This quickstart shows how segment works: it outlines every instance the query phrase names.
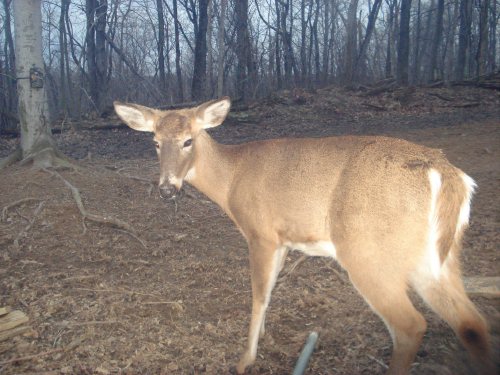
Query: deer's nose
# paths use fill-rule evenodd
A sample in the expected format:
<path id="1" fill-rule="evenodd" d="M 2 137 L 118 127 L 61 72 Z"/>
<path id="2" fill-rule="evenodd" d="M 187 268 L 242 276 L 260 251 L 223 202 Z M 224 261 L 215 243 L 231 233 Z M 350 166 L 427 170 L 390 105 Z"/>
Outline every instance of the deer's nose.
<path id="1" fill-rule="evenodd" d="M 160 197 L 165 199 L 169 199 L 174 198 L 176 194 L 178 191 L 176 187 L 175 186 L 168 183 L 164 183 L 159 185 L 159 189 Z"/>

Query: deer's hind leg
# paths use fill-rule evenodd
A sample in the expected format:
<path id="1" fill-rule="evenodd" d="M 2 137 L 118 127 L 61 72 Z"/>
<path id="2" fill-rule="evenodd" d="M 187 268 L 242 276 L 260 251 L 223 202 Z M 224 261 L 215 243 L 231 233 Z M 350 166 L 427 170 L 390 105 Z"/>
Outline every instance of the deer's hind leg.
<path id="1" fill-rule="evenodd" d="M 478 361 L 482 374 L 495 373 L 493 361 L 491 359 L 490 337 L 487 324 L 466 294 L 464 289 L 457 257 L 453 254 L 449 254 L 442 266 L 438 277 L 422 271 L 416 273 L 412 280 L 412 284 L 416 291 L 431 308 L 437 314 L 449 324 L 470 354 Z"/>
<path id="2" fill-rule="evenodd" d="M 389 368 L 387 373 L 393 375 L 400 375 L 407 374 L 420 345 L 427 326 L 425 319 L 414 307 L 407 294 L 407 284 L 406 275 L 402 271 L 383 264 L 382 259 L 351 257 L 341 260 L 342 265 L 346 269 L 353 284 L 365 300 L 384 322 L 391 336 L 393 344 L 393 350 Z"/>

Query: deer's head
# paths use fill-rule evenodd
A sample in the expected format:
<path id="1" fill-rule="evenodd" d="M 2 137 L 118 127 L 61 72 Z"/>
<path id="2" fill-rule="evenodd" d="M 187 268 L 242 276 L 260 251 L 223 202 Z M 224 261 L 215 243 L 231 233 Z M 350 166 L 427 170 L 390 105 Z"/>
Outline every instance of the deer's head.
<path id="1" fill-rule="evenodd" d="M 185 178 L 190 179 L 190 174 L 194 173 L 193 168 L 196 152 L 197 137 L 202 130 L 217 126 L 223 122 L 229 111 L 231 103 L 229 97 L 225 97 L 204 103 L 196 107 L 177 110 L 160 110 L 134 104 L 114 102 L 115 111 L 122 120 L 130 127 L 136 130 L 154 133 L 154 142 L 160 162 L 160 174 L 159 187 L 161 198 L 174 198 L 181 188 Z"/>

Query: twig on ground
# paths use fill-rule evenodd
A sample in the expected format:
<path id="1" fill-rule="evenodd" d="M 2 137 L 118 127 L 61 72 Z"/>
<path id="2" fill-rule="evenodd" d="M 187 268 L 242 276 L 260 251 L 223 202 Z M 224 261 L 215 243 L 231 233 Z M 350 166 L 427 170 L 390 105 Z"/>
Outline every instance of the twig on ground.
<path id="1" fill-rule="evenodd" d="M 120 232 L 122 232 L 130 236 L 135 239 L 142 245 L 144 249 L 147 249 L 147 247 L 144 241 L 138 237 L 138 236 L 133 233 L 129 232 L 125 230 L 120 229 L 116 229 Z"/>
<path id="2" fill-rule="evenodd" d="M 308 256 L 304 254 L 292 264 L 284 275 L 278 279 L 277 283 L 281 283 L 294 272 L 297 267 L 306 260 Z"/>
<path id="3" fill-rule="evenodd" d="M 120 229 L 128 234 L 132 237 L 140 242 L 142 246 L 146 247 L 143 241 L 138 239 L 136 230 L 131 226 L 127 223 L 121 220 L 111 217 L 106 217 L 91 213 L 87 212 L 82 202 L 81 196 L 79 190 L 56 171 L 47 169 L 43 169 L 48 173 L 53 176 L 55 176 L 62 180 L 67 187 L 72 191 L 72 195 L 83 218 L 83 220 L 87 219 L 87 220 L 106 225 L 114 227 Z M 85 224 L 83 229 L 86 230 Z"/>
<path id="4" fill-rule="evenodd" d="M 380 360 L 376 358 L 371 355 L 368 354 L 367 356 L 371 359 L 377 363 L 382 367 L 385 369 L 388 369 L 388 367 L 385 363 Z"/>
<path id="5" fill-rule="evenodd" d="M 328 268 L 337 275 L 337 276 L 344 284 L 348 284 L 349 283 L 345 276 L 334 267 L 329 264 L 326 264 L 327 268 Z M 330 262 L 334 262 L 332 259 Z"/>

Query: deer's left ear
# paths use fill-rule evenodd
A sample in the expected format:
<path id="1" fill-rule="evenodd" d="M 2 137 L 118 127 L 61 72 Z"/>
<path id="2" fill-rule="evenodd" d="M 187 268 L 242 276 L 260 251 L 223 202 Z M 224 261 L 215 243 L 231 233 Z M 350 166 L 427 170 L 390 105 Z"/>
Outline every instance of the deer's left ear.
<path id="1" fill-rule="evenodd" d="M 202 104 L 195 109 L 197 126 L 198 125 L 200 129 L 205 129 L 218 126 L 223 122 L 229 112 L 231 106 L 231 102 L 229 97 L 224 97 L 219 99 L 213 100 Z"/>

